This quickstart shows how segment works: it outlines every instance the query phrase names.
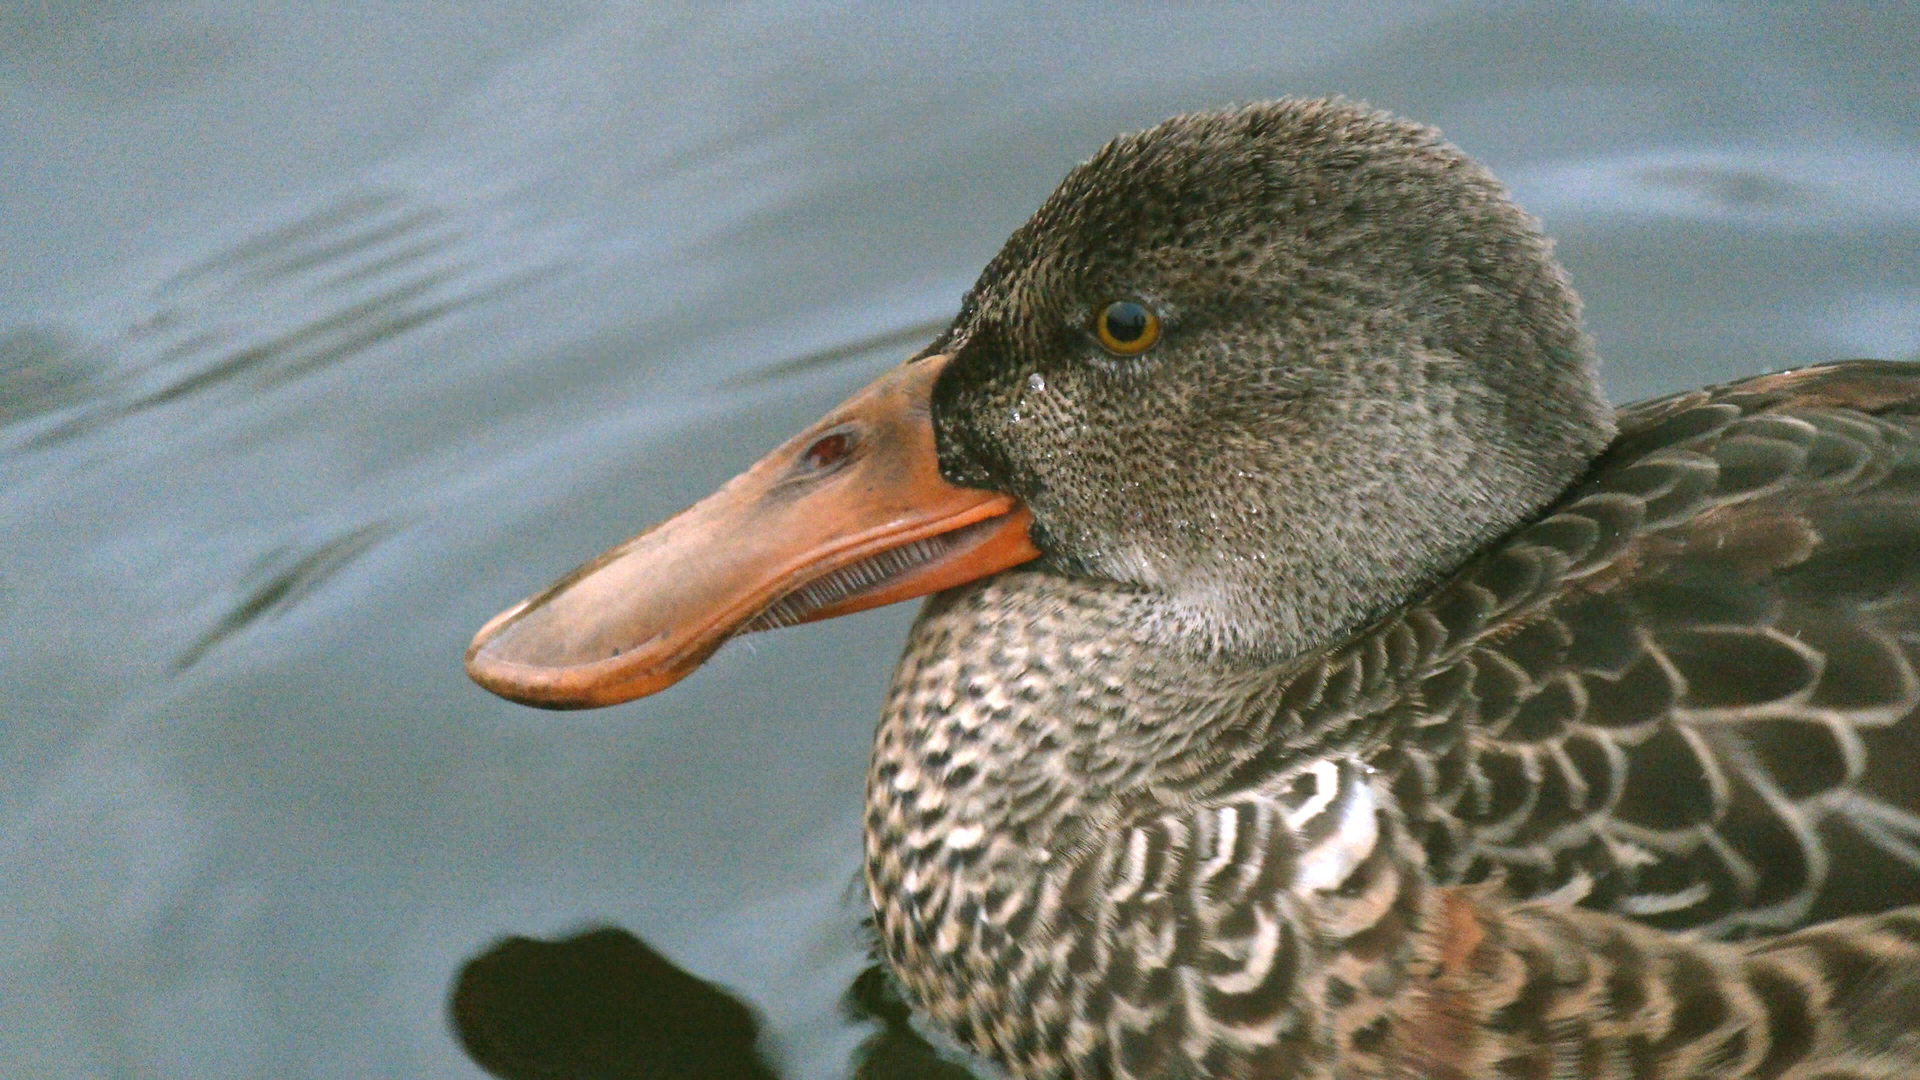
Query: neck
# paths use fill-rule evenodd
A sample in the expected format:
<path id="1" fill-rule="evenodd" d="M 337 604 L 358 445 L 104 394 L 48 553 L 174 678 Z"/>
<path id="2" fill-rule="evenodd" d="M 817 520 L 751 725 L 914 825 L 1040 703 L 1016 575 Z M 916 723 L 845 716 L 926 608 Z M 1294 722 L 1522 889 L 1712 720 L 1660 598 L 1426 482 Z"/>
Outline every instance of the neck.
<path id="1" fill-rule="evenodd" d="M 929 602 L 914 627 L 897 670 L 877 738 L 870 794 L 874 809 L 900 815 L 900 835 L 915 836 L 974 825 L 1036 847 L 1071 841 L 1076 824 L 1143 791 L 1206 783 L 1224 763 L 1214 737 L 1273 686 L 1272 661 L 1185 648 L 1155 631 L 1162 614 L 1152 599 L 1138 591 L 1041 572 L 1017 571 L 945 593 Z"/>
<path id="2" fill-rule="evenodd" d="M 1400 647 L 1393 618 L 1355 640 L 1385 638 L 1386 648 L 1340 648 L 1326 640 L 1292 658 L 1195 644 L 1165 602 L 1141 590 L 1024 569 L 950 591 L 929 601 L 912 630 L 883 711 L 869 775 L 867 825 L 870 856 L 930 871 L 960 848 L 1002 842 L 1041 858 L 1147 804 L 1206 799 L 1337 741 L 1345 753 L 1365 753 L 1381 735 L 1355 729 L 1391 704 L 1379 667 L 1416 661 Z"/>
<path id="3" fill-rule="evenodd" d="M 882 716 L 869 773 L 865 828 L 868 883 L 887 955 L 922 1005 L 946 1023 L 941 1001 L 965 979 L 933 977 L 956 966 L 992 966 L 966 938 L 980 906 L 1007 901 L 1004 890 L 1034 887 L 1093 831 L 1109 827 L 1145 796 L 1170 782 L 1202 780 L 1218 762 L 1207 735 L 1260 690 L 1258 672 L 1229 661 L 1197 678 L 1190 661 L 1150 640 L 1152 608 L 1143 593 L 1035 571 L 1015 571 L 941 594 L 928 602 L 909 637 Z"/>

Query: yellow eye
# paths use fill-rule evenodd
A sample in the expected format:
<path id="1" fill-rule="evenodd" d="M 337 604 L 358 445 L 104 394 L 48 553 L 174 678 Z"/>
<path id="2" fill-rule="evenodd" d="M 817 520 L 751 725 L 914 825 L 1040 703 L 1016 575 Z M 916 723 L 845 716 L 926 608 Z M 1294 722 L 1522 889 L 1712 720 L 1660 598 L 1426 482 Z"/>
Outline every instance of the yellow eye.
<path id="1" fill-rule="evenodd" d="M 1139 303 L 1131 301 L 1115 301 L 1107 305 L 1096 315 L 1094 328 L 1096 335 L 1103 346 L 1113 353 L 1124 356 L 1138 355 L 1153 345 L 1161 334 L 1159 317 L 1150 309 Z"/>

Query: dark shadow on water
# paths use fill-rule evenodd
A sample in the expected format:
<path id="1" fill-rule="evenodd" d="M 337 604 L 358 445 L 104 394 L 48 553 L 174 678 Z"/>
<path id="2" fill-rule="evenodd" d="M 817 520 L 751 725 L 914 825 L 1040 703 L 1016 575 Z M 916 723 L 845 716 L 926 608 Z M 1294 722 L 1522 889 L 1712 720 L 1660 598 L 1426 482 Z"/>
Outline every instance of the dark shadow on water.
<path id="1" fill-rule="evenodd" d="M 715 1080 L 771 1080 L 778 1075 L 759 1047 L 760 1022 L 752 1009 L 725 989 L 682 970 L 631 933 L 616 927 L 599 927 L 553 942 L 514 936 L 499 941 L 461 967 L 448 1000 L 450 1020 L 461 1045 L 476 1064 L 501 1080 L 602 1080 L 708 1078 Z M 880 968 L 873 965 L 859 975 L 843 997 L 842 1010 L 851 1021 L 876 1023 L 879 1028 L 860 1045 L 848 1072 L 857 1080 L 973 1080 L 972 1073 L 943 1056 L 909 1025 L 909 1009 Z"/>
<path id="2" fill-rule="evenodd" d="M 851 1020 L 877 1022 L 881 1028 L 862 1042 L 854 1057 L 852 1076 L 857 1080 L 974 1080 L 974 1075 L 961 1065 L 946 1058 L 913 1028 L 909 1021 L 910 1009 L 883 968 L 876 964 L 866 968 L 857 976 L 842 999 L 842 1010 Z"/>
<path id="3" fill-rule="evenodd" d="M 479 1066 L 503 1080 L 622 1080 L 626 1078 L 771 1080 L 777 1075 L 756 1052 L 759 1024 L 752 1011 L 724 989 L 684 972 L 633 935 L 618 928 L 597 928 L 553 943 L 516 936 L 503 939 L 461 967 L 448 1004 L 452 1023 L 463 1048 Z"/>

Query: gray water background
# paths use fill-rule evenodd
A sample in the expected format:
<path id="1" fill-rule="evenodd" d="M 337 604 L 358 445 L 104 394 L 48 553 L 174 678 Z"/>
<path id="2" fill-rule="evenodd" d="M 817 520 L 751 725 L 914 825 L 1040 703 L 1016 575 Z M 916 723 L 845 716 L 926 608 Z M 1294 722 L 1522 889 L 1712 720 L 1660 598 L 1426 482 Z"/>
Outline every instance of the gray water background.
<path id="1" fill-rule="evenodd" d="M 1617 401 L 1814 360 L 1920 354 L 1920 19 L 1911 4 L 1316 4 L 1217 6 L 554 3 L 261 5 L 89 2 L 0 6 L 0 1077 L 474 1077 L 444 1019 L 452 972 L 497 936 L 618 923 L 758 1008 L 786 1076 L 837 1077 L 862 1034 L 834 1006 L 862 959 L 853 882 L 865 747 L 911 606 L 738 642 L 669 694 L 605 712 L 557 715 L 506 705 L 465 682 L 459 656 L 480 621 L 581 560 L 696 498 L 935 332 L 977 270 L 1070 166 L 1111 136 L 1183 109 L 1290 93 L 1342 92 L 1441 126 L 1543 218 L 1579 288 Z"/>

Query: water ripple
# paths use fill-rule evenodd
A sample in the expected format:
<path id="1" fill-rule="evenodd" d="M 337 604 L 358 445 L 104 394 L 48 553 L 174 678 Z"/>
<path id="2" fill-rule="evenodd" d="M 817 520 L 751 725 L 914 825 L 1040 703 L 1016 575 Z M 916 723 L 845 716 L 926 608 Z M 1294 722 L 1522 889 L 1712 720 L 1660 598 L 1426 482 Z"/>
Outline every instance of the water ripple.
<path id="1" fill-rule="evenodd" d="M 922 320 L 788 359 L 755 370 L 731 380 L 731 386 L 746 386 L 777 382 L 884 351 L 893 351 L 927 342 L 947 327 L 951 320 L 950 315 L 937 318 Z"/>
<path id="2" fill-rule="evenodd" d="M 1766 229 L 1811 230 L 1881 227 L 1920 223 L 1920 161 L 1898 151 L 1863 147 L 1812 148 L 1802 145 L 1774 152 L 1748 149 L 1680 148 L 1562 162 L 1536 168 L 1511 170 L 1505 177 L 1524 206 L 1548 219 L 1562 221 L 1593 216 L 1692 220 Z"/>
<path id="3" fill-rule="evenodd" d="M 51 412 L 52 420 L 23 433 L 28 447 L 57 442 L 133 415 L 221 389 L 242 396 L 259 394 L 354 357 L 462 309 L 497 299 L 553 274 L 567 264 L 558 245 L 542 245 L 471 213 L 400 190 L 352 190 L 306 214 L 267 226 L 161 278 L 133 302 L 131 311 L 95 313 L 104 329 L 71 365 L 101 371 L 82 403 L 61 411 L 41 393 L 42 407 L 0 413 L 0 423 Z M 10 382 L 36 383 L 49 365 L 14 363 L 9 348 L 2 371 Z"/>
<path id="4" fill-rule="evenodd" d="M 280 547 L 264 555 L 255 567 L 255 582 L 211 627 L 177 656 L 173 666 L 180 671 L 194 666 L 218 645 L 264 618 L 287 611 L 395 531 L 393 524 L 380 522 L 348 530 L 304 551 L 289 547 Z"/>

